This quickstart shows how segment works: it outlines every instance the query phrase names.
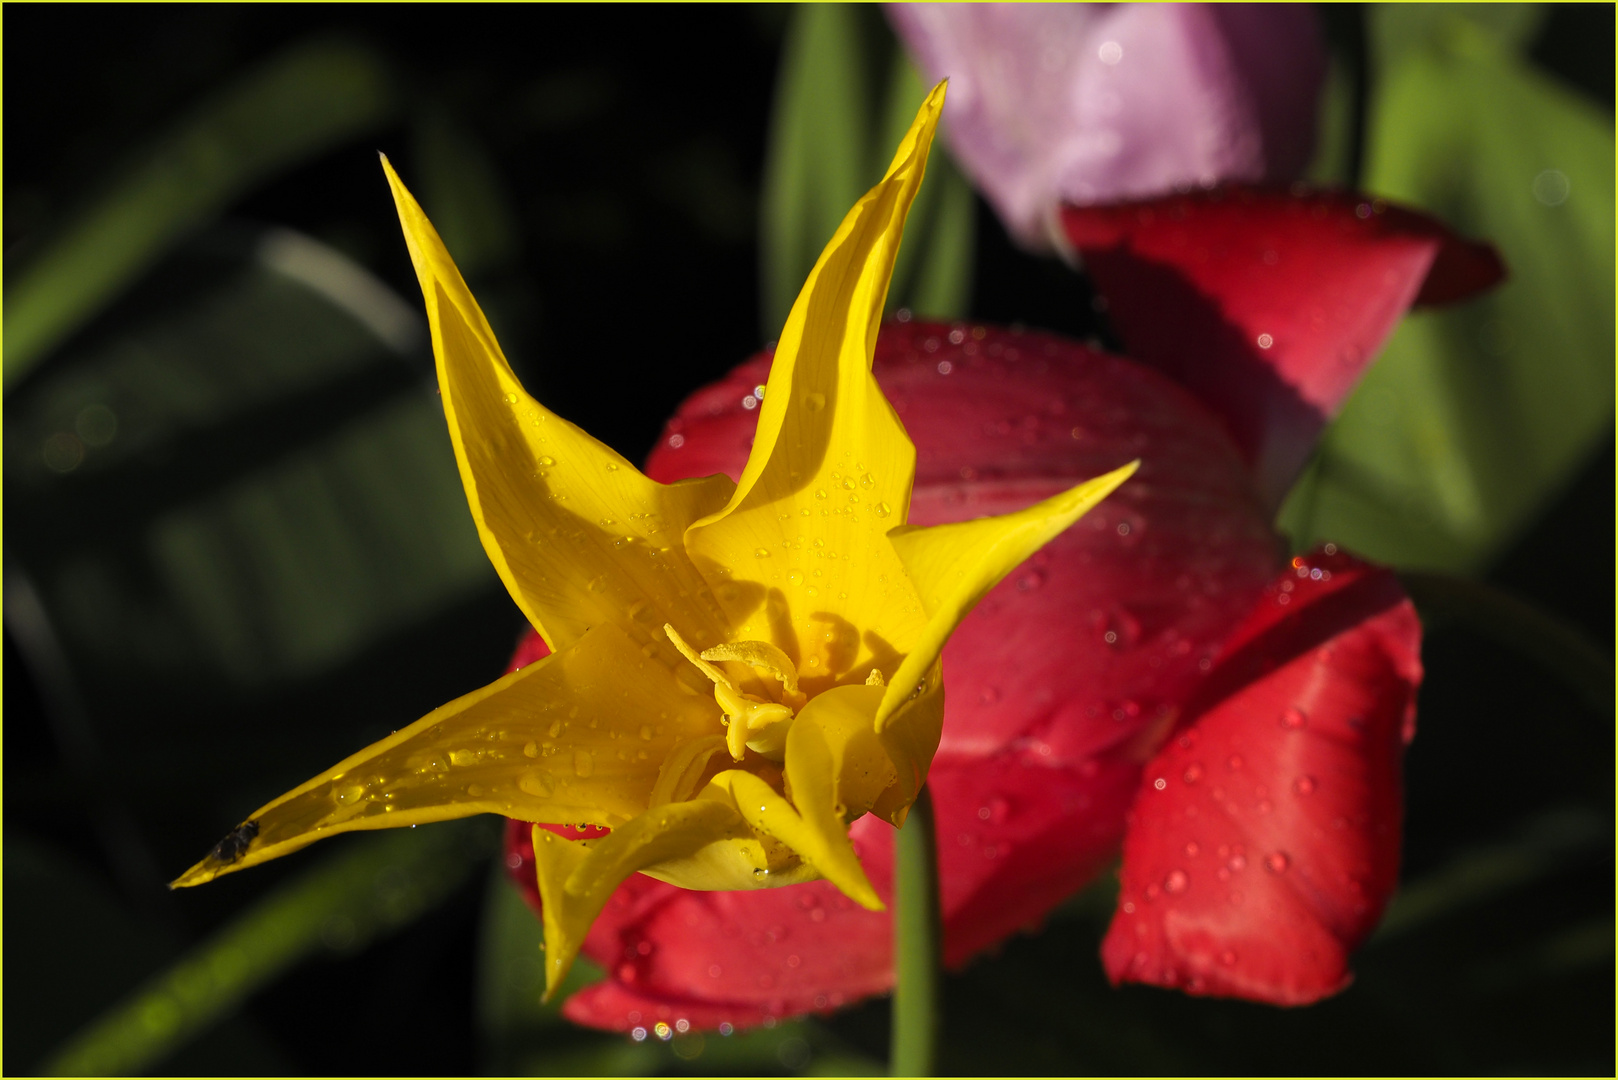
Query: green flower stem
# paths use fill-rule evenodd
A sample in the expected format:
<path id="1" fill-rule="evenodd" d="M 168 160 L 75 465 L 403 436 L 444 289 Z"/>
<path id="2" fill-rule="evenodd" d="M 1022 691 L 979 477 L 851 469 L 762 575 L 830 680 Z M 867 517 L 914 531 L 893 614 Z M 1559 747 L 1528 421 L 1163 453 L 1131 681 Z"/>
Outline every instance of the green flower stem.
<path id="1" fill-rule="evenodd" d="M 1614 668 L 1612 655 L 1597 648 L 1573 628 L 1536 607 L 1481 582 L 1438 573 L 1400 571 L 1400 581 L 1425 618 L 1449 618 L 1532 661 L 1576 691 L 1597 712 L 1610 715 L 1614 708 Z"/>
<path id="2" fill-rule="evenodd" d="M 495 846 L 486 821 L 444 823 L 425 830 L 407 830 L 365 840 L 276 890 L 69 1039 L 41 1067 L 44 1075 L 129 1075 L 145 1073 L 188 1040 L 232 1013 L 247 996 L 322 947 L 350 953 L 375 936 L 402 927 L 446 899 Z"/>
<path id="3" fill-rule="evenodd" d="M 896 989 L 893 1008 L 891 1070 L 893 1076 L 933 1076 L 941 1008 L 940 985 L 942 927 L 939 899 L 935 815 L 929 789 L 924 785 L 896 839 L 895 878 L 895 947 Z"/>

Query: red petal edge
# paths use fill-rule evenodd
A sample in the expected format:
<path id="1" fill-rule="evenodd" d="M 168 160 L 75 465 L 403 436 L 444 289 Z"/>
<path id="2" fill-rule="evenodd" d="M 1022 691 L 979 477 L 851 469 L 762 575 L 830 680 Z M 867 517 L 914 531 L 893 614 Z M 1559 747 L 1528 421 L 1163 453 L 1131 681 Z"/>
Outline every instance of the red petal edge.
<path id="1" fill-rule="evenodd" d="M 1419 621 L 1393 574 L 1338 554 L 1318 553 L 1299 559 L 1270 586 L 1187 712 L 1189 721 L 1146 767 L 1126 834 L 1119 905 L 1101 951 L 1110 979 L 1285 1005 L 1308 1004 L 1343 989 L 1351 979 L 1347 957 L 1374 928 L 1397 881 L 1402 808 L 1401 759 L 1414 730 L 1415 695 L 1421 679 Z"/>
<path id="2" fill-rule="evenodd" d="M 1223 416 L 1258 474 L 1262 490 L 1274 506 L 1291 486 L 1325 422 L 1334 415 L 1412 303 L 1445 303 L 1465 298 L 1501 281 L 1504 267 L 1492 246 L 1462 239 L 1428 216 L 1352 193 L 1234 187 L 1136 202 L 1062 209 L 1062 226 L 1107 302 L 1110 316 L 1130 355 L 1167 371 Z"/>

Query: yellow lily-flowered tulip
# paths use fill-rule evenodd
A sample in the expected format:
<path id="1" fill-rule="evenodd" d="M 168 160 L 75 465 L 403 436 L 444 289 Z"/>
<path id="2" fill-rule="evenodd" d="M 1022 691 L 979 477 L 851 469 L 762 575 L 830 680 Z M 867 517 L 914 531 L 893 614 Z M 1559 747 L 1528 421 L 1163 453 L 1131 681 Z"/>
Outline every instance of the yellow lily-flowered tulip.
<path id="1" fill-rule="evenodd" d="M 760 411 L 755 444 L 738 483 L 720 475 L 663 486 L 526 394 L 431 223 L 384 160 L 430 322 L 444 409 L 470 506 L 486 551 L 511 594 L 553 654 L 446 705 L 262 807 L 173 884 L 186 887 L 290 852 L 328 835 L 492 813 L 528 821 L 606 826 L 603 838 L 571 840 L 535 826 L 550 993 L 565 976 L 591 924 L 618 883 L 637 871 L 689 889 L 755 889 L 826 878 L 866 908 L 882 907 L 848 840 L 847 823 L 868 812 L 899 826 L 924 781 L 941 733 L 943 698 L 938 655 L 956 624 L 994 583 L 1125 480 L 1132 464 L 1015 514 L 929 528 L 906 526 L 916 452 L 870 372 L 875 337 L 905 216 L 919 185 L 946 91 L 942 83 L 927 98 L 882 180 L 853 207 L 814 267 L 782 331 Z"/>

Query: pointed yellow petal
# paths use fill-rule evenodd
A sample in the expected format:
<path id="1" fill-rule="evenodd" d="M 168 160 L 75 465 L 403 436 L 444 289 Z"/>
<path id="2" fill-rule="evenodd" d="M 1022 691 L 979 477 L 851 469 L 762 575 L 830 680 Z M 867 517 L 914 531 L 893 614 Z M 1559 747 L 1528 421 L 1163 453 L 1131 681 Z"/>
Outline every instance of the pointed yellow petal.
<path id="1" fill-rule="evenodd" d="M 546 939 L 547 1000 L 567 974 L 590 927 L 611 894 L 623 880 L 642 868 L 693 854 L 713 842 L 748 835 L 749 830 L 732 805 L 716 800 L 701 799 L 666 805 L 634 819 L 602 839 L 591 841 L 567 841 L 535 825 L 533 833 Z"/>
<path id="2" fill-rule="evenodd" d="M 291 852 L 324 837 L 351 830 L 387 828 L 489 813 L 530 820 L 616 826 L 645 812 L 662 763 L 681 741 L 720 733 L 719 711 L 711 696 L 691 691 L 671 668 L 686 669 L 685 661 L 667 647 L 651 656 L 611 622 L 591 630 L 573 646 L 439 708 L 408 727 L 354 755 L 255 812 L 256 835 L 228 861 L 210 854 L 173 884 L 191 886 Z"/>
<path id="3" fill-rule="evenodd" d="M 708 588 L 679 542 L 688 525 L 723 506 L 734 486 L 722 475 L 665 486 L 649 480 L 620 455 L 540 405 L 524 391 L 504 357 L 492 331 L 430 222 L 384 158 L 383 163 L 426 303 L 444 408 L 462 479 L 485 550 L 515 601 L 555 652 L 567 647 L 590 627 L 608 620 L 622 622 L 637 641 L 649 641 L 666 621 L 698 641 L 718 637 L 719 613 L 706 598 Z"/>
<path id="4" fill-rule="evenodd" d="M 914 448 L 870 372 L 875 338 L 906 214 L 920 183 L 945 93 L 942 83 L 927 98 L 885 177 L 851 210 L 811 272 L 781 334 L 763 402 L 753 450 L 730 503 L 687 531 L 687 546 L 695 555 L 730 569 L 736 589 L 719 597 L 737 628 L 732 637 L 770 641 L 786 651 L 810 685 L 919 635 L 925 620 L 883 535 L 907 515 L 915 460 Z M 816 670 L 817 656 L 800 654 L 797 642 L 810 639 L 816 614 L 850 624 L 868 651 L 834 671 Z"/>
<path id="5" fill-rule="evenodd" d="M 762 779 L 746 771 L 734 769 L 719 773 L 710 784 L 728 790 L 739 814 L 757 831 L 779 840 L 852 899 L 871 910 L 882 910 L 884 906 L 867 879 L 843 829 L 839 828 L 834 835 L 819 822 L 806 821 L 791 802 Z"/>
<path id="6" fill-rule="evenodd" d="M 875 719 L 878 732 L 923 682 L 951 633 L 982 596 L 1020 563 L 1101 501 L 1138 468 L 1138 460 L 1016 513 L 928 527 L 905 526 L 890 533 L 891 541 L 927 611 L 928 623 L 924 637 L 915 645 L 888 686 Z"/>

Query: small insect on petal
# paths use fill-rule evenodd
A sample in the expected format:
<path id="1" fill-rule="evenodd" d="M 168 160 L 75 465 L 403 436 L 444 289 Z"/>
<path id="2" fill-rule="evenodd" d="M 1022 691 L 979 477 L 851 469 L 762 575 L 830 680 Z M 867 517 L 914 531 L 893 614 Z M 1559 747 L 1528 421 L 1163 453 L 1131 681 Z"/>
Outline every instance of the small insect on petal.
<path id="1" fill-rule="evenodd" d="M 253 840 L 259 834 L 259 823 L 255 820 L 249 820 L 239 825 L 217 843 L 208 856 L 211 860 L 227 865 L 238 861 L 245 853 Z"/>

